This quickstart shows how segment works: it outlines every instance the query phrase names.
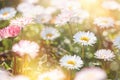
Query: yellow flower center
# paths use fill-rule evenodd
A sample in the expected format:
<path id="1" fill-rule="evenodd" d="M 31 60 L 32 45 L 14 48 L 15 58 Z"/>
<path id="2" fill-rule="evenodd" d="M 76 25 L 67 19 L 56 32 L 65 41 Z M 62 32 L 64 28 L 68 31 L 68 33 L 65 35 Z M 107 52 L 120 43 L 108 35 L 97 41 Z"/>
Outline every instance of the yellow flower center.
<path id="1" fill-rule="evenodd" d="M 84 36 L 85 37 L 82 37 L 79 39 L 87 42 L 89 41 L 89 38 Z"/>
<path id="2" fill-rule="evenodd" d="M 75 65 L 75 61 L 71 60 L 70 59 L 67 63 L 71 65 Z"/>
<path id="3" fill-rule="evenodd" d="M 45 35 L 47 36 L 45 37 L 52 37 L 54 35 L 50 33 L 49 33 Z"/>
<path id="4" fill-rule="evenodd" d="M 49 77 L 45 77 L 43 80 L 51 80 Z"/>
<path id="5" fill-rule="evenodd" d="M 8 14 L 8 12 L 4 12 L 3 15 L 3 16 L 7 16 Z"/>
<path id="6" fill-rule="evenodd" d="M 103 58 L 105 58 L 105 55 L 103 54 L 100 56 Z"/>
<path id="7" fill-rule="evenodd" d="M 104 21 L 100 21 L 105 24 L 109 22 L 106 20 L 102 20 Z"/>

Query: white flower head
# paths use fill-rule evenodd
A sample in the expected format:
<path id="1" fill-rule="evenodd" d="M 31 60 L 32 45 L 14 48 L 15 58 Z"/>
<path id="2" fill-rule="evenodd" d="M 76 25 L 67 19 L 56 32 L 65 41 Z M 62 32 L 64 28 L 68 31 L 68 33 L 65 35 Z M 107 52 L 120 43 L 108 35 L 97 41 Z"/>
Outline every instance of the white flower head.
<path id="1" fill-rule="evenodd" d="M 42 6 L 30 4 L 31 3 L 20 3 L 17 8 L 18 11 L 21 12 L 23 17 L 28 17 L 33 18 L 42 13 L 43 13 L 44 9 Z"/>
<path id="2" fill-rule="evenodd" d="M 57 11 L 56 7 L 48 6 L 50 7 L 45 8 L 45 13 L 48 14 L 52 14 Z"/>
<path id="3" fill-rule="evenodd" d="M 43 28 L 43 29 L 40 34 L 43 39 L 46 40 L 53 40 L 60 36 L 60 34 L 58 30 L 52 27 L 47 27 Z"/>
<path id="4" fill-rule="evenodd" d="M 76 10 L 75 10 L 70 20 L 70 22 L 75 23 L 79 23 L 80 24 L 86 19 L 89 17 L 89 13 L 87 11 L 80 9 Z"/>
<path id="5" fill-rule="evenodd" d="M 109 10 L 115 10 L 119 9 L 120 4 L 114 0 L 107 0 L 102 3 L 102 7 Z"/>
<path id="6" fill-rule="evenodd" d="M 115 56 L 113 52 L 112 51 L 108 49 L 109 50 L 103 49 L 99 49 L 101 50 L 96 51 L 95 56 L 95 58 L 99 59 L 103 59 L 105 61 L 112 61 Z"/>
<path id="7" fill-rule="evenodd" d="M 67 24 L 67 22 L 69 22 L 71 17 L 73 13 L 73 12 L 67 10 L 63 10 L 56 18 L 55 23 L 57 26 L 61 26 Z"/>
<path id="8" fill-rule="evenodd" d="M 113 45 L 119 49 L 120 49 L 120 36 L 119 36 L 115 38 L 113 42 Z"/>
<path id="9" fill-rule="evenodd" d="M 77 73 L 75 79 L 73 80 L 105 80 L 107 77 L 106 72 L 100 68 L 96 67 L 87 67 L 89 68 L 84 68 L 79 72 Z"/>
<path id="10" fill-rule="evenodd" d="M 11 79 L 14 80 L 31 80 L 27 77 L 22 75 L 17 75 L 19 76 L 15 76 Z"/>
<path id="11" fill-rule="evenodd" d="M 18 11 L 22 13 L 26 12 L 31 9 L 34 5 L 33 5 L 29 3 L 21 2 L 23 3 L 18 4 L 17 9 Z"/>
<path id="12" fill-rule="evenodd" d="M 68 9 L 71 10 L 81 8 L 81 6 L 79 0 L 58 0 L 60 1 L 55 0 L 51 0 L 51 5 L 61 10 L 64 8 L 64 9 Z"/>
<path id="13" fill-rule="evenodd" d="M 63 80 L 65 77 L 64 73 L 60 70 L 58 69 L 54 69 L 56 70 L 52 70 L 48 72 L 42 73 L 44 74 L 39 75 L 38 80 Z M 59 76 L 58 77 L 58 75 L 59 75 Z"/>
<path id="14" fill-rule="evenodd" d="M 60 60 L 60 64 L 61 66 L 66 68 L 69 69 L 78 69 L 82 67 L 83 66 L 83 62 L 80 57 L 75 55 L 74 56 L 68 55 L 63 56 Z"/>
<path id="15" fill-rule="evenodd" d="M 34 18 L 35 22 L 42 24 L 49 23 L 49 22 L 51 19 L 52 18 L 50 14 L 43 13 L 41 14 L 36 16 L 35 20 Z"/>
<path id="16" fill-rule="evenodd" d="M 51 0 L 50 4 L 54 7 L 58 8 L 59 9 L 60 9 L 64 6 L 62 5 L 66 3 L 66 0 L 58 0 L 60 1 L 56 0 Z"/>
<path id="17" fill-rule="evenodd" d="M 25 56 L 23 55 L 28 54 L 31 58 L 35 58 L 38 54 L 39 49 L 39 45 L 37 43 L 30 41 L 26 40 L 23 40 L 19 41 L 19 43 L 14 44 L 12 48 L 12 51 L 21 56 Z"/>
<path id="18" fill-rule="evenodd" d="M 0 11 L 0 20 L 6 20 L 10 19 L 14 17 L 16 13 L 16 10 L 14 8 L 10 7 L 4 7 L 6 8 L 2 8 Z"/>
<path id="19" fill-rule="evenodd" d="M 97 39 L 94 33 L 88 31 L 88 32 L 81 31 L 77 33 L 72 37 L 74 38 L 74 42 L 79 43 L 82 45 L 92 45 L 96 43 Z"/>
<path id="20" fill-rule="evenodd" d="M 63 6 L 61 6 L 61 11 L 63 9 L 74 10 L 82 8 L 81 7 L 80 1 L 78 0 L 67 0 L 66 3 L 65 2 Z"/>
<path id="21" fill-rule="evenodd" d="M 24 27 L 29 24 L 33 23 L 33 19 L 28 17 L 19 17 L 21 18 L 17 18 L 10 21 L 10 25 L 17 25 L 23 27 Z"/>
<path id="22" fill-rule="evenodd" d="M 0 80 L 11 80 L 11 78 L 10 73 L 4 70 L 0 69 Z"/>
<path id="23" fill-rule="evenodd" d="M 23 17 L 29 17 L 34 18 L 38 15 L 42 13 L 43 13 L 44 10 L 42 6 L 36 5 L 34 5 L 26 9 L 26 11 L 22 12 Z"/>
<path id="24" fill-rule="evenodd" d="M 94 19 L 94 24 L 101 28 L 109 28 L 114 27 L 115 22 L 114 21 L 111 17 L 99 17 Z"/>

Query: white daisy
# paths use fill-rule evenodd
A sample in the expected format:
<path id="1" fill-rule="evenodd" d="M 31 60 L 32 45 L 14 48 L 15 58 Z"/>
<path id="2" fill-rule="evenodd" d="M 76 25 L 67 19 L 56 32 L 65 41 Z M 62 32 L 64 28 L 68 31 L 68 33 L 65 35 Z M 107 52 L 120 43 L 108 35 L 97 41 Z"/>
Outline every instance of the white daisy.
<path id="1" fill-rule="evenodd" d="M 14 17 L 16 13 L 16 10 L 14 8 L 10 7 L 4 7 L 6 8 L 2 8 L 0 11 L 0 20 L 6 20 L 10 19 Z"/>
<path id="2" fill-rule="evenodd" d="M 70 20 L 70 22 L 75 23 L 79 23 L 80 24 L 86 19 L 89 17 L 89 13 L 88 12 L 81 9 L 77 10 L 75 10 Z"/>
<path id="3" fill-rule="evenodd" d="M 18 4 L 17 9 L 18 11 L 22 13 L 25 12 L 26 12 L 31 9 L 34 5 L 31 5 L 33 4 L 23 2 L 23 3 Z"/>
<path id="4" fill-rule="evenodd" d="M 62 11 L 56 18 L 55 23 L 57 26 L 61 26 L 67 24 L 70 20 L 70 19 L 73 14 L 73 12 L 66 10 Z"/>
<path id="5" fill-rule="evenodd" d="M 4 70 L 0 69 L 0 80 L 11 80 L 11 78 L 10 73 Z"/>
<path id="6" fill-rule="evenodd" d="M 81 70 L 81 71 L 77 73 L 75 79 L 73 80 L 106 80 L 107 76 L 105 71 L 100 68 L 96 67 L 88 67 L 90 68 L 85 68 Z"/>
<path id="7" fill-rule="evenodd" d="M 115 10 L 119 9 L 120 4 L 114 0 L 107 0 L 102 3 L 102 7 L 109 10 Z"/>
<path id="8" fill-rule="evenodd" d="M 75 55 L 74 56 L 68 55 L 63 56 L 60 60 L 60 65 L 68 69 L 78 69 L 82 67 L 83 66 L 83 62 L 80 57 Z"/>
<path id="9" fill-rule="evenodd" d="M 44 10 L 42 6 L 36 5 L 34 6 L 32 6 L 27 9 L 25 10 L 27 11 L 22 12 L 22 15 L 25 17 L 29 17 L 34 18 L 38 15 L 42 13 L 43 13 Z"/>
<path id="10" fill-rule="evenodd" d="M 55 24 L 59 26 L 61 26 L 67 24 L 68 22 L 71 23 L 71 22 L 74 23 L 80 23 L 80 24 L 86 19 L 89 17 L 89 13 L 86 11 L 81 9 L 77 9 L 73 10 L 64 9 L 60 11 L 62 12 L 56 17 Z"/>
<path id="11" fill-rule="evenodd" d="M 51 19 L 52 18 L 50 14 L 42 13 L 44 14 L 37 15 L 35 19 L 34 18 L 35 22 L 42 24 L 40 23 L 43 23 L 44 24 L 49 22 Z"/>
<path id="12" fill-rule="evenodd" d="M 60 34 L 57 29 L 56 29 L 52 27 L 47 27 L 43 28 L 43 29 L 40 34 L 43 39 L 46 40 L 53 40 L 60 36 Z"/>
<path id="13" fill-rule="evenodd" d="M 17 75 L 19 76 L 15 76 L 11 79 L 14 80 L 31 80 L 27 77 L 22 75 Z"/>
<path id="14" fill-rule="evenodd" d="M 32 23 L 33 23 L 33 19 L 32 18 L 24 17 L 19 17 L 21 18 L 17 18 L 10 21 L 10 25 L 17 25 L 23 27 L 24 27 L 29 24 Z"/>
<path id="15" fill-rule="evenodd" d="M 81 8 L 81 6 L 79 0 L 58 0 L 60 1 L 55 0 L 51 0 L 51 5 L 61 10 L 63 9 L 67 9 L 71 10 Z"/>
<path id="16" fill-rule="evenodd" d="M 19 43 L 14 44 L 12 48 L 12 51 L 21 56 L 25 56 L 23 55 L 28 54 L 31 58 L 35 58 L 38 54 L 39 49 L 39 45 L 37 43 L 30 41 L 25 40 L 21 40 L 20 42 L 19 40 Z"/>
<path id="17" fill-rule="evenodd" d="M 101 28 L 107 28 L 114 27 L 115 22 L 114 21 L 111 17 L 99 17 L 94 19 L 94 24 Z"/>
<path id="18" fill-rule="evenodd" d="M 74 42 L 79 43 L 82 45 L 92 45 L 96 43 L 97 39 L 94 33 L 88 31 L 88 32 L 81 31 L 77 33 L 72 37 L 74 38 Z"/>
<path id="19" fill-rule="evenodd" d="M 112 61 L 115 56 L 113 52 L 112 51 L 108 49 L 109 50 L 103 49 L 99 49 L 101 50 L 96 51 L 95 56 L 95 58 L 99 59 L 103 59 L 105 61 Z"/>
<path id="20" fill-rule="evenodd" d="M 119 36 L 115 38 L 113 42 L 113 45 L 117 47 L 119 50 L 120 48 L 120 36 Z"/>
<path id="21" fill-rule="evenodd" d="M 43 13 L 44 9 L 42 6 L 30 4 L 31 3 L 20 3 L 17 8 L 18 11 L 21 12 L 23 17 L 30 17 L 33 18 L 37 16 L 35 15 L 38 15 L 42 13 Z"/>
<path id="22" fill-rule="evenodd" d="M 72 10 L 80 9 L 81 8 L 80 1 L 78 0 L 66 0 L 66 4 L 65 2 L 63 6 L 61 6 L 61 9 L 65 9 Z"/>
<path id="23" fill-rule="evenodd" d="M 45 13 L 48 14 L 52 14 L 57 11 L 57 8 L 55 7 L 50 6 L 46 8 L 45 9 Z"/>
<path id="24" fill-rule="evenodd" d="M 51 0 L 50 4 L 55 7 L 59 9 L 61 9 L 66 2 L 66 0 Z"/>
<path id="25" fill-rule="evenodd" d="M 64 80 L 65 79 L 65 75 L 64 74 L 61 70 L 57 69 L 53 70 L 52 70 L 48 72 L 42 73 L 44 74 L 39 75 L 38 80 Z M 59 75 L 59 76 L 58 77 L 58 75 Z"/>

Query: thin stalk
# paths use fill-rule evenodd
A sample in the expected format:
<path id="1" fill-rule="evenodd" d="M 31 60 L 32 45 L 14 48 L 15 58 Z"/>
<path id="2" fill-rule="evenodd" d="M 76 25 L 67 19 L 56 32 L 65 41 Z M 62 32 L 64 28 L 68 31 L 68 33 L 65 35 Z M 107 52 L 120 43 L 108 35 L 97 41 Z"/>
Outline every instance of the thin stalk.
<path id="1" fill-rule="evenodd" d="M 16 70 L 17 63 L 17 60 L 15 55 L 14 57 L 14 61 L 13 70 L 13 74 L 16 75 L 17 68 Z"/>
<path id="2" fill-rule="evenodd" d="M 84 60 L 85 54 L 84 51 L 85 53 L 84 47 L 83 45 L 82 48 L 82 57 Z"/>
<path id="3" fill-rule="evenodd" d="M 72 72 L 71 70 L 68 70 L 68 75 L 67 80 L 72 80 L 72 74 L 71 76 Z"/>
<path id="4" fill-rule="evenodd" d="M 72 26 L 68 23 L 69 28 L 71 36 L 71 41 L 73 37 L 73 31 Z"/>
<path id="5" fill-rule="evenodd" d="M 99 28 L 97 26 L 97 31 L 99 38 L 99 44 L 98 49 L 101 49 L 102 45 L 102 35 L 101 35 L 103 31 Z"/>

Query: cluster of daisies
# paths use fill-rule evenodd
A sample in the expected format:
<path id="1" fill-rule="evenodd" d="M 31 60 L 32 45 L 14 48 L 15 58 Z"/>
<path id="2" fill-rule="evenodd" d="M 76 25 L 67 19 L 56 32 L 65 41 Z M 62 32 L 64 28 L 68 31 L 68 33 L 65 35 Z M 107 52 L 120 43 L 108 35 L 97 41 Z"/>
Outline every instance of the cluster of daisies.
<path id="1" fill-rule="evenodd" d="M 108 29 L 115 28 L 115 26 L 120 24 L 120 21 L 116 22 L 114 18 L 109 16 L 98 16 L 91 20 L 91 15 L 88 11 L 83 8 L 82 9 L 82 5 L 79 0 L 59 0 L 61 1 L 55 0 L 50 0 L 49 7 L 42 7 L 44 6 L 38 4 L 39 0 L 22 0 L 22 2 L 18 5 L 16 9 L 12 7 L 7 7 L 0 9 L 0 21 L 9 21 L 9 25 L 1 29 L 0 30 L 0 39 L 1 41 L 7 38 L 15 38 L 19 36 L 23 31 L 25 27 L 32 24 L 42 25 L 42 28 L 38 36 L 42 39 L 39 41 L 45 41 L 48 46 L 47 42 L 55 42 L 63 36 L 65 32 L 66 35 L 64 28 L 68 27 L 71 33 L 70 36 L 72 36 L 72 40 L 71 38 L 70 40 L 68 36 L 64 36 L 69 39 L 65 42 L 72 45 L 75 44 L 80 46 L 81 47 L 77 47 L 82 51 L 77 54 L 72 53 L 73 54 L 67 54 L 60 56 L 60 58 L 58 62 L 60 67 L 64 68 L 69 71 L 75 70 L 79 70 L 78 71 L 75 75 L 73 80 L 105 80 L 107 79 L 107 75 L 105 71 L 105 70 L 99 67 L 92 66 L 85 67 L 86 62 L 85 61 L 86 57 L 84 57 L 85 55 L 85 48 L 90 47 L 94 48 L 98 43 L 98 45 L 97 46 L 101 44 L 102 39 L 99 40 L 103 34 L 104 31 Z M 16 43 L 12 46 L 12 52 L 14 52 L 15 56 L 19 56 L 20 58 L 24 58 L 25 54 L 29 56 L 30 60 L 36 59 L 43 48 L 40 43 L 34 41 L 21 39 L 21 40 Z M 93 54 L 95 59 L 104 62 L 104 63 L 113 61 L 114 60 L 116 56 L 115 51 L 112 51 L 114 50 L 107 48 L 101 47 L 99 48 L 95 48 L 96 50 L 91 54 Z M 54 69 L 40 74 L 37 78 L 37 80 L 66 80 L 66 75 L 63 70 L 59 69 Z M 0 80 L 29 80 L 31 79 L 27 76 L 23 75 L 14 76 L 12 75 L 8 72 L 4 70 L 0 69 Z M 106 0 L 102 2 L 101 7 L 108 10 L 120 10 L 120 5 L 117 1 L 113 0 Z M 89 20 L 92 22 L 92 26 L 95 26 L 92 28 L 96 29 L 95 31 L 87 30 L 81 30 L 77 28 L 77 31 L 74 31 L 74 28 L 76 28 L 75 24 L 79 27 L 80 27 L 84 28 L 84 24 Z M 118 49 L 120 49 L 120 36 L 119 36 L 112 40 L 113 46 L 114 47 Z M 60 41 L 60 46 L 61 44 L 64 41 Z M 22 16 L 17 17 L 15 16 L 20 15 Z M 49 46 L 54 46 L 50 44 L 49 44 Z M 68 53 L 71 53 L 71 52 L 68 51 Z"/>
<path id="2" fill-rule="evenodd" d="M 105 80 L 107 76 L 106 75 L 105 71 L 97 67 L 88 67 L 90 68 L 85 68 L 80 71 L 82 72 L 78 72 L 76 75 L 75 79 L 73 80 L 79 80 L 83 79 L 84 80 L 89 80 L 87 79 L 92 80 Z M 37 80 L 65 80 L 65 74 L 59 69 L 55 69 L 53 70 L 52 70 L 48 72 L 43 73 L 38 76 Z M 1 75 L 0 79 L 3 80 L 30 80 L 29 77 L 21 75 L 14 76 L 10 75 L 10 73 L 4 70 L 0 70 L 0 77 Z"/>

